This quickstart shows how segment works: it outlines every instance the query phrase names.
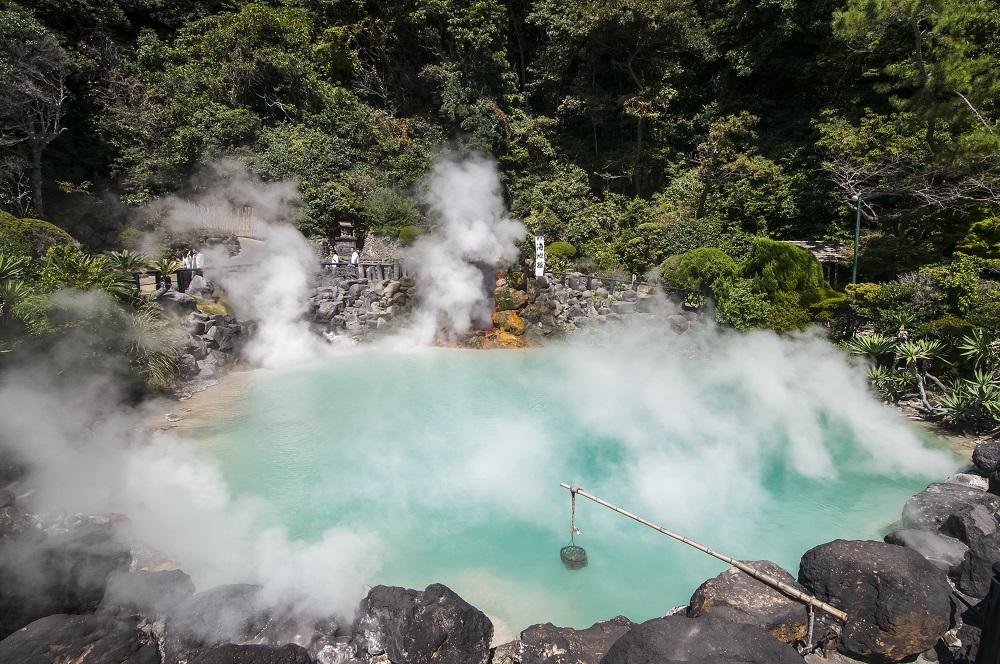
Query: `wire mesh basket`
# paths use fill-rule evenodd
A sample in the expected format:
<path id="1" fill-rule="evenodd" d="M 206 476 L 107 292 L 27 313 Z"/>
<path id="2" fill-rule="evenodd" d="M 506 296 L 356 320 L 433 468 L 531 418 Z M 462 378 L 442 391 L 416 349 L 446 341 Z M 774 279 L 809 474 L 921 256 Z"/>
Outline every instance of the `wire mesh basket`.
<path id="1" fill-rule="evenodd" d="M 571 544 L 560 549 L 560 558 L 566 568 L 570 570 L 577 570 L 586 566 L 588 562 L 587 554 L 585 548 Z"/>

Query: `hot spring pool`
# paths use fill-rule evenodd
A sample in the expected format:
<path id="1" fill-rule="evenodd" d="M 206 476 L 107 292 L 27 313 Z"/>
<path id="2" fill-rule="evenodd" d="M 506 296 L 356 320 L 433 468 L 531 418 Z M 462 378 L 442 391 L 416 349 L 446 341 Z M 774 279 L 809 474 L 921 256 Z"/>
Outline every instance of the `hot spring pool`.
<path id="1" fill-rule="evenodd" d="M 233 415 L 207 433 L 202 449 L 216 458 L 234 492 L 265 500 L 274 519 L 296 537 L 315 540 L 326 528 L 340 525 L 373 536 L 379 572 L 367 582 L 422 588 L 431 582 L 444 582 L 469 601 L 518 630 L 537 621 L 580 627 L 620 614 L 642 621 L 686 602 L 699 582 L 722 571 L 723 564 L 580 498 L 577 543 L 587 548 L 591 564 L 582 571 L 566 571 L 557 555 L 569 537 L 569 495 L 558 483 L 566 480 L 740 559 L 772 559 L 796 574 L 800 554 L 815 544 L 837 538 L 877 537 L 896 519 L 907 496 L 954 469 L 956 460 L 864 394 L 861 377 L 832 352 L 806 341 L 795 348 L 767 337 L 701 355 L 667 350 L 639 353 L 625 349 L 563 348 L 517 352 L 426 349 L 408 352 L 363 351 L 294 370 L 259 373 Z"/>

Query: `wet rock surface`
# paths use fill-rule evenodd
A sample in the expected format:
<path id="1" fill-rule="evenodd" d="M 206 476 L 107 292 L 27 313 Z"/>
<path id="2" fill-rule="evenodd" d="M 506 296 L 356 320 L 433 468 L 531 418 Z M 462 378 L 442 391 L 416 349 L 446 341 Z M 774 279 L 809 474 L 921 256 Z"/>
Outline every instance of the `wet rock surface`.
<path id="1" fill-rule="evenodd" d="M 602 660 L 602 664 L 770 664 L 802 664 L 802 659 L 794 648 L 780 642 L 758 627 L 741 623 L 735 623 L 712 616 L 693 618 L 677 615 L 648 621 L 633 628 L 614 643 Z"/>
<path id="2" fill-rule="evenodd" d="M 485 662 L 488 656 L 493 627 L 486 615 L 468 603 L 447 587 L 440 584 L 432 584 L 422 591 L 394 587 L 380 586 L 373 588 L 362 602 L 354 626 L 354 643 L 359 656 L 369 658 L 383 655 L 394 664 L 475 664 Z"/>
<path id="3" fill-rule="evenodd" d="M 635 625 L 623 616 L 618 616 L 610 620 L 598 622 L 586 629 L 580 630 L 563 627 L 557 627 L 550 623 L 534 625 L 529 627 L 522 632 L 510 659 L 521 664 L 598 664 L 613 644 Z"/>
<path id="4" fill-rule="evenodd" d="M 90 615 L 77 615 L 57 614 L 41 618 L 18 630 L 0 642 L 0 662 L 12 664 L 51 664 L 55 662 L 69 664 L 159 664 L 160 660 L 158 651 L 154 643 L 141 639 L 135 621 L 123 621 Z"/>
<path id="5" fill-rule="evenodd" d="M 806 637 L 808 626 L 808 616 L 805 606 L 736 568 L 732 568 L 705 582 L 697 589 L 689 602 L 688 617 L 712 616 L 740 623 L 755 625 L 763 629 L 779 640 L 789 644 Z M 751 567 L 806 593 L 791 574 L 773 562 L 767 561 L 746 561 Z"/>
<path id="6" fill-rule="evenodd" d="M 912 549 L 883 542 L 836 540 L 810 549 L 801 559 L 798 581 L 819 598 L 847 611 L 848 617 L 839 638 L 838 649 L 851 656 L 876 658 L 888 661 L 899 661 L 930 649 L 949 628 L 952 610 L 951 590 L 945 572 Z"/>
<path id="7" fill-rule="evenodd" d="M 89 613 L 97 609 L 103 597 L 107 579 L 112 572 L 125 569 L 130 561 L 130 550 L 115 538 L 109 525 L 87 524 L 58 535 L 22 537 L 4 544 L 0 550 L 4 563 L 0 568 L 0 639 L 43 616 L 65 613 Z"/>
<path id="8" fill-rule="evenodd" d="M 187 660 L 187 664 L 314 664 L 315 661 L 304 648 L 293 644 L 288 644 L 281 646 L 272 646 L 252 644 L 226 644 L 204 649 L 195 653 Z"/>
<path id="9" fill-rule="evenodd" d="M 887 536 L 887 541 L 900 543 L 919 552 L 932 562 L 945 569 L 959 590 L 973 597 L 984 597 L 989 587 L 992 563 L 1000 559 L 1000 530 L 997 525 L 1000 511 L 1000 497 L 975 486 L 950 482 L 933 484 L 909 499 L 904 506 L 901 523 L 905 527 Z"/>

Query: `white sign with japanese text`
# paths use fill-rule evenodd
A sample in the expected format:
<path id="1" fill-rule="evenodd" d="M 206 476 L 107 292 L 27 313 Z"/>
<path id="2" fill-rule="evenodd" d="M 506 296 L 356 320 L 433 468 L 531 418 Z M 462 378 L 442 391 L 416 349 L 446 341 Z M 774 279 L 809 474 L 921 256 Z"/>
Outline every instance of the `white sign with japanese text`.
<path id="1" fill-rule="evenodd" d="M 536 234 L 535 239 L 536 256 L 535 261 L 535 276 L 540 277 L 544 275 L 545 267 L 545 245 L 544 236 L 541 234 Z"/>

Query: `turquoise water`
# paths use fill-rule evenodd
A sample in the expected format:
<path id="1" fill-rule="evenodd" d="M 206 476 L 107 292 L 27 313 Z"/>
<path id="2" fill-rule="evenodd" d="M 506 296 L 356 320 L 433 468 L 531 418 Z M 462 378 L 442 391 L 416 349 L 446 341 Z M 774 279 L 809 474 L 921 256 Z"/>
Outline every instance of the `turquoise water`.
<path id="1" fill-rule="evenodd" d="M 558 482 L 570 482 L 738 558 L 774 560 L 796 574 L 800 554 L 815 544 L 837 538 L 875 537 L 897 517 L 906 498 L 955 465 L 947 453 L 929 452 L 910 428 L 867 398 L 861 417 L 878 421 L 878 441 L 865 441 L 851 422 L 858 398 L 838 409 L 837 379 L 804 390 L 793 373 L 770 388 L 749 380 L 749 374 L 696 359 L 645 359 L 578 349 L 515 352 L 426 350 L 403 353 L 360 352 L 296 370 L 260 373 L 230 419 L 207 434 L 204 449 L 218 460 L 234 492 L 263 499 L 293 536 L 313 541 L 328 527 L 345 526 L 373 536 L 380 572 L 368 582 L 420 587 L 440 581 L 516 630 L 539 621 L 581 627 L 618 614 L 642 621 L 684 603 L 702 580 L 723 571 L 723 564 L 584 500 L 577 503 L 578 543 L 587 548 L 591 564 L 582 571 L 565 571 L 557 554 L 569 537 L 569 496 Z M 809 446 L 825 450 L 814 461 Z M 809 432 L 804 441 L 794 440 L 800 430 Z"/>

